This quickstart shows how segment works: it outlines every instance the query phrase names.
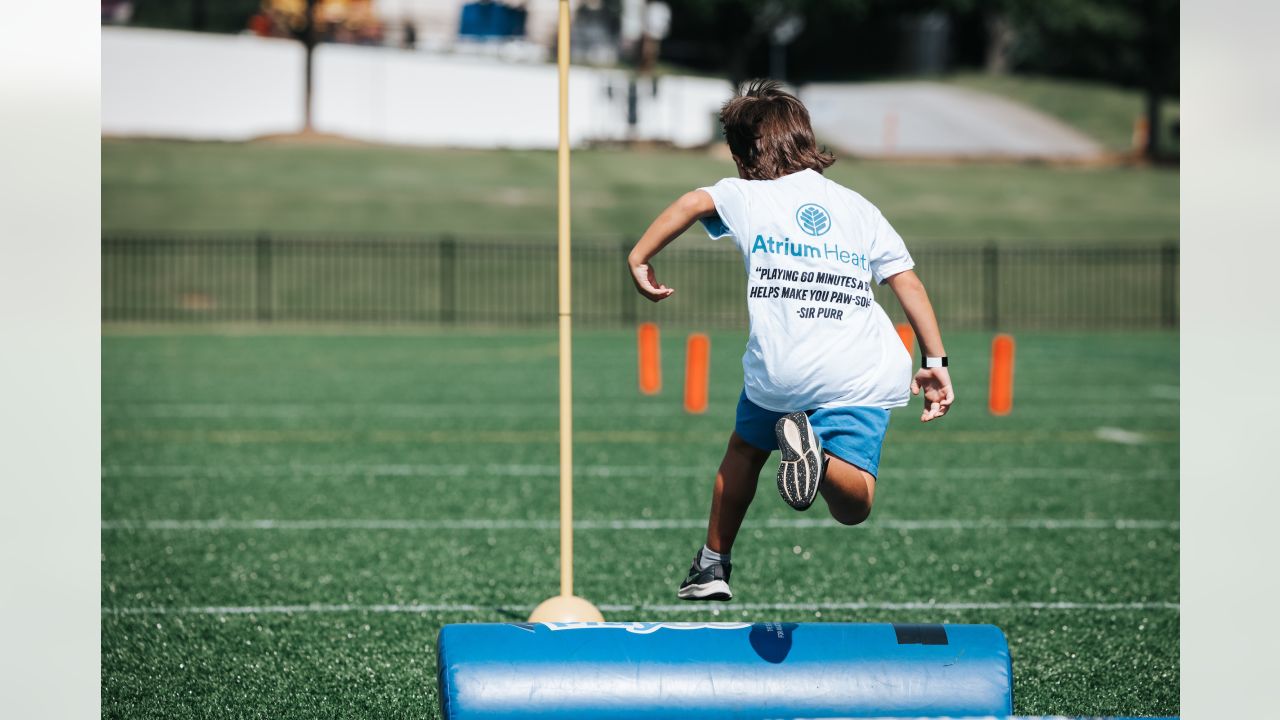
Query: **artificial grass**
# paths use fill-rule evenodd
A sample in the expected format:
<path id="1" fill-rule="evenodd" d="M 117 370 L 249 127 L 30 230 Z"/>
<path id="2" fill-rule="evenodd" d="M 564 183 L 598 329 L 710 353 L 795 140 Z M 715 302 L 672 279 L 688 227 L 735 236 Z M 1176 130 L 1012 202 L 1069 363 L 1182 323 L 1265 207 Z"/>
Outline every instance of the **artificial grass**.
<path id="1" fill-rule="evenodd" d="M 176 236 L 194 232 L 251 233 L 455 235 L 462 241 L 483 239 L 550 244 L 555 236 L 555 153 L 526 151 L 472 151 L 360 146 L 103 140 L 102 165 L 102 223 L 105 234 L 122 235 L 139 232 Z M 1009 245 L 1092 245 L 1178 238 L 1178 172 L 1167 168 L 1070 168 L 1011 164 L 907 165 L 843 159 L 827 172 L 831 178 L 857 190 L 877 205 L 910 243 L 999 242 Z M 636 239 L 659 212 L 682 193 L 736 173 L 724 153 L 598 149 L 576 151 L 573 156 L 573 231 L 576 242 L 615 244 Z M 702 244 L 701 231 L 691 231 L 681 244 Z"/>
<path id="2" fill-rule="evenodd" d="M 162 330 L 116 334 L 109 328 L 103 342 L 103 717 L 434 717 L 434 635 L 444 622 L 518 620 L 556 588 L 556 358 L 553 332 L 202 333 Z M 577 532 L 576 591 L 611 610 L 609 619 L 992 622 L 1005 629 L 1015 658 L 1015 710 L 1020 714 L 1161 715 L 1178 713 L 1178 364 L 1174 334 L 1019 334 L 1014 414 L 996 419 L 984 412 L 986 334 L 947 335 L 960 400 L 947 419 L 921 427 L 910 409 L 895 411 L 884 454 L 875 513 L 863 527 L 796 527 L 794 520 L 822 518 L 821 506 L 799 516 L 777 499 L 768 466 L 735 552 L 735 602 L 714 607 L 677 605 L 673 592 L 701 538 L 712 476 L 728 434 L 740 380 L 741 333 L 712 333 L 712 400 L 705 416 L 687 416 L 679 408 L 683 331 L 664 327 L 664 393 L 644 398 L 636 392 L 634 338 L 630 332 L 580 332 L 575 336 L 576 518 L 592 526 Z M 254 529 L 243 522 L 287 521 L 282 527 Z M 490 526 L 452 527 L 438 522 L 491 522 Z"/>

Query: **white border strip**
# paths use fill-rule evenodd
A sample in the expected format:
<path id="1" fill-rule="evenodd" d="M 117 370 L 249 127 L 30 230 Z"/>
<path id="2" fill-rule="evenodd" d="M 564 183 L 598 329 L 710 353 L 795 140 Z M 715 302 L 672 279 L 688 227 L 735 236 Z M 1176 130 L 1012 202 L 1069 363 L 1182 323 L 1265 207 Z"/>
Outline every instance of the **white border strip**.
<path id="1" fill-rule="evenodd" d="M 776 612 L 800 611 L 804 612 L 881 610 L 914 610 L 955 611 L 981 610 L 1058 611 L 1126 611 L 1167 610 L 1180 611 L 1180 603 L 1174 602 L 1091 603 L 1079 602 L 963 602 L 941 603 L 915 602 L 820 602 L 816 603 L 746 603 L 718 604 L 696 603 L 674 604 L 603 604 L 598 607 L 602 612 L 675 613 L 707 613 L 718 615 L 722 613 L 771 611 Z M 532 606 L 484 606 L 469 604 L 307 604 L 301 605 L 222 606 L 194 607 L 118 607 L 101 609 L 102 615 L 235 615 L 367 613 L 394 613 L 417 614 L 444 613 L 517 613 L 523 616 L 532 610 Z"/>
<path id="2" fill-rule="evenodd" d="M 197 478 L 292 476 L 370 477 L 375 476 L 428 477 L 559 477 L 559 465 L 511 464 L 494 464 L 477 466 L 433 464 L 301 465 L 138 465 L 130 466 L 106 465 L 101 468 L 102 477 L 147 478 Z M 1145 468 L 1128 471 L 1092 470 L 1083 468 L 993 467 L 975 467 L 905 468 L 886 471 L 886 478 L 917 477 L 958 480 L 1005 479 L 1053 480 L 1078 479 L 1133 480 L 1152 480 L 1178 477 L 1178 469 Z M 578 465 L 574 475 L 586 477 L 714 477 L 716 469 L 712 462 L 706 465 L 658 466 Z"/>
<path id="3" fill-rule="evenodd" d="M 553 530 L 559 527 L 556 520 L 473 519 L 329 519 L 291 520 L 269 519 L 241 520 L 122 520 L 102 521 L 101 528 L 105 531 L 131 530 L 138 531 L 305 530 L 384 530 L 405 531 L 458 530 Z M 898 531 L 967 530 L 1064 530 L 1173 531 L 1181 529 L 1178 521 L 1123 519 L 1057 519 L 1041 518 L 1018 520 L 972 520 L 938 519 L 900 520 L 889 519 L 873 521 L 866 528 Z M 576 530 L 665 530 L 706 528 L 706 518 L 688 519 L 576 520 L 573 525 Z M 753 524 L 757 527 L 781 529 L 828 528 L 844 527 L 831 518 L 768 518 Z"/>

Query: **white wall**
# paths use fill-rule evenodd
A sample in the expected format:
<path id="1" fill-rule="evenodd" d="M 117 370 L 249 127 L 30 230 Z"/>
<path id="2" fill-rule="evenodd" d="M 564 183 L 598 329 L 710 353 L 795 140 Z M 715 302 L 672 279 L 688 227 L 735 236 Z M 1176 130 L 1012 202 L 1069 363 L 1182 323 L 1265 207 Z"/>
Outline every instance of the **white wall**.
<path id="1" fill-rule="evenodd" d="M 508 63 L 495 58 L 442 55 L 377 47 L 322 45 L 315 51 L 313 117 L 316 130 L 374 142 L 461 147 L 555 148 L 557 140 L 558 82 L 555 65 Z M 242 140 L 266 134 L 297 132 L 302 128 L 304 56 L 300 45 L 292 41 L 103 27 L 103 133 L 110 135 Z M 633 133 L 626 124 L 627 73 L 575 66 L 570 73 L 570 140 L 575 146 L 594 141 L 653 140 L 689 147 L 711 142 L 714 136 L 713 114 L 733 90 L 727 81 L 687 77 L 661 77 L 656 97 L 647 81 L 639 87 L 639 122 Z"/>
<path id="2" fill-rule="evenodd" d="M 371 141 L 402 144 L 474 147 L 546 148 L 556 146 L 558 130 L 558 77 L 555 65 L 508 64 L 496 59 L 430 55 L 409 51 L 342 45 L 325 45 L 316 50 L 315 129 Z M 570 137 L 572 144 L 614 135 L 614 117 L 598 101 L 611 73 L 575 67 L 570 72 Z"/>
<path id="3" fill-rule="evenodd" d="M 304 51 L 300 44 L 288 40 L 106 27 L 102 28 L 102 132 L 109 135 L 163 137 L 208 140 L 243 140 L 267 134 L 294 132 L 302 127 Z"/>
<path id="4" fill-rule="evenodd" d="M 664 76 L 659 79 L 658 97 L 646 100 L 644 83 L 640 89 L 641 102 L 639 117 L 641 138 L 668 141 L 680 147 L 694 147 L 712 142 L 719 133 L 718 116 L 721 105 L 733 95 L 733 87 L 727 80 L 687 76 Z"/>

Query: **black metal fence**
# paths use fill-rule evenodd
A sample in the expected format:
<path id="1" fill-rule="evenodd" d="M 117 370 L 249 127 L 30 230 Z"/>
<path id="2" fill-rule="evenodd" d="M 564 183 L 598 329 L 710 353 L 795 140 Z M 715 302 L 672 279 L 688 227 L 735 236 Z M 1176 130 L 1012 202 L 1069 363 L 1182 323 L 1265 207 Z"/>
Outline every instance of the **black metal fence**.
<path id="1" fill-rule="evenodd" d="M 102 242 L 102 310 L 104 322 L 323 322 L 535 325 L 554 324 L 557 312 L 555 242 L 506 244 L 451 238 L 308 238 L 261 235 L 254 237 L 105 237 Z M 1177 327 L 1179 314 L 1179 249 L 1171 243 L 1089 248 L 998 247 L 993 245 L 913 247 L 912 252 L 944 327 L 958 329 L 1065 329 Z M 656 261 L 662 280 L 678 290 L 670 300 L 654 306 L 635 293 L 625 262 L 631 241 L 612 244 L 580 244 L 573 249 L 573 309 L 576 325 L 624 326 L 647 320 L 711 327 L 746 327 L 745 279 L 740 255 L 727 243 L 712 249 L 669 248 Z M 892 294 L 881 288 L 876 297 L 896 321 L 903 316 Z"/>

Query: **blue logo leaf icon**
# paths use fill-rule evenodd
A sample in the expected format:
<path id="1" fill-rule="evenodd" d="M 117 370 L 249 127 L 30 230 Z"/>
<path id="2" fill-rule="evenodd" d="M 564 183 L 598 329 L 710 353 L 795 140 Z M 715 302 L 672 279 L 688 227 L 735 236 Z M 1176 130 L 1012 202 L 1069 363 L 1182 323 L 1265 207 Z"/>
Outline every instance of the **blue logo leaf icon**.
<path id="1" fill-rule="evenodd" d="M 812 203 L 801 206 L 797 213 L 797 222 L 806 233 L 813 236 L 819 236 L 830 230 L 830 219 L 828 213 L 821 206 Z"/>

